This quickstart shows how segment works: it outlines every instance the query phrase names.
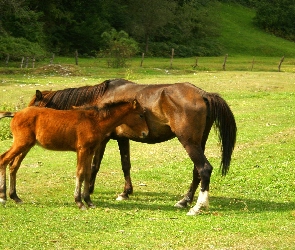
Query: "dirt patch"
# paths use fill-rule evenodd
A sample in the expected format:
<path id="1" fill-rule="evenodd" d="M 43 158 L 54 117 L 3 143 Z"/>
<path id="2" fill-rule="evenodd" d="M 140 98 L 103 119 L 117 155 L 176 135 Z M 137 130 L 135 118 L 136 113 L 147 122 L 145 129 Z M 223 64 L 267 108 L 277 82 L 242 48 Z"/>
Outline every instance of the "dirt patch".
<path id="1" fill-rule="evenodd" d="M 53 75 L 66 76 L 77 76 L 81 75 L 80 68 L 75 65 L 70 65 L 64 64 L 66 65 L 54 64 L 50 64 L 42 67 L 40 67 L 34 70 L 34 73 L 37 74 Z"/>

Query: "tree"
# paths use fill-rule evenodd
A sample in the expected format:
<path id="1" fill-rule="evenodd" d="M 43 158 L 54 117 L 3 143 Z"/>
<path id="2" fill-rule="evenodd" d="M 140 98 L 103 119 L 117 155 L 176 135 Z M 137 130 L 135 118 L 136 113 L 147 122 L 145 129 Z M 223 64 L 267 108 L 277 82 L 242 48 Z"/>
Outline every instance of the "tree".
<path id="1" fill-rule="evenodd" d="M 138 46 L 136 41 L 134 39 L 130 38 L 128 34 L 124 31 L 120 31 L 118 32 L 114 29 L 113 29 L 109 32 L 105 32 L 102 34 L 102 38 L 105 43 L 105 49 L 99 53 L 105 57 L 106 57 L 111 59 L 110 63 L 112 67 L 117 68 L 126 66 L 126 60 L 131 57 L 135 55 L 138 50 Z"/>
<path id="2" fill-rule="evenodd" d="M 10 54 L 10 59 L 12 59 L 24 56 L 32 56 L 41 57 L 45 56 L 45 51 L 43 50 L 44 40 L 43 25 L 40 21 L 40 17 L 42 16 L 42 13 L 31 10 L 28 6 L 26 0 L 0 0 L 0 33 L 1 37 L 0 42 L 0 57 L 6 56 L 6 54 Z"/>
<path id="3" fill-rule="evenodd" d="M 145 52 L 148 52 L 149 48 L 149 42 L 150 38 L 155 36 L 161 27 L 165 26 L 165 25 L 173 20 L 174 16 L 174 11 L 176 7 L 176 2 L 167 0 L 140 0 L 142 1 L 134 0 L 130 0 L 129 5 L 131 18 L 133 22 L 130 27 L 130 33 L 140 40 L 144 40 L 145 44 Z"/>
<path id="4" fill-rule="evenodd" d="M 273 34 L 290 40 L 295 41 L 295 0 L 276 0 L 268 1 L 264 0 L 257 3 L 257 8 L 256 15 L 254 19 L 255 23 L 261 28 L 268 32 L 273 33 Z"/>

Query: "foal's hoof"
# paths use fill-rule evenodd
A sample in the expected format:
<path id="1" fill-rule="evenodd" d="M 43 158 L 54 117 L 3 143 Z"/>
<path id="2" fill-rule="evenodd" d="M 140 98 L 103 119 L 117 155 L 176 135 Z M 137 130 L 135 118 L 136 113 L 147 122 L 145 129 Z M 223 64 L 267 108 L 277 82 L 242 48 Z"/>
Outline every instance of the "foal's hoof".
<path id="1" fill-rule="evenodd" d="M 125 194 L 122 194 L 118 195 L 119 196 L 115 199 L 118 201 L 128 200 L 130 198 Z"/>

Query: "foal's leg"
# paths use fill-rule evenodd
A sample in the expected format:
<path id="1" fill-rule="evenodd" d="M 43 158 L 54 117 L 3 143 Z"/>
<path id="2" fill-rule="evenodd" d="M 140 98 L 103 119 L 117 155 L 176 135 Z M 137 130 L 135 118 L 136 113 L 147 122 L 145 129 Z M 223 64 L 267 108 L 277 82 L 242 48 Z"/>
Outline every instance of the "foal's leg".
<path id="1" fill-rule="evenodd" d="M 87 204 L 89 208 L 95 208 L 95 206 L 92 202 L 90 196 L 89 188 L 90 184 L 91 168 L 91 163 L 93 156 L 93 154 L 88 154 L 90 155 L 86 155 L 85 158 L 84 163 L 83 161 L 85 175 L 84 184 L 83 198 L 86 203 Z"/>
<path id="2" fill-rule="evenodd" d="M 14 158 L 20 154 L 25 151 L 29 151 L 29 149 L 27 149 L 31 147 L 25 145 L 23 146 L 17 146 L 13 145 L 11 148 L 0 156 L 0 203 L 4 203 L 7 201 L 6 190 L 6 167 L 10 162 L 14 160 Z"/>
<path id="3" fill-rule="evenodd" d="M 117 140 L 118 142 L 121 157 L 121 161 L 122 169 L 124 174 L 125 182 L 124 191 L 120 194 L 118 195 L 117 200 L 124 200 L 129 199 L 129 194 L 132 194 L 133 192 L 133 188 L 130 173 L 131 166 L 130 159 L 130 143 L 129 139 L 125 138 L 121 138 Z"/>
<path id="4" fill-rule="evenodd" d="M 75 201 L 78 207 L 83 210 L 86 209 L 82 201 L 82 195 L 81 191 L 83 181 L 84 183 L 84 188 L 83 197 L 86 202 L 88 206 L 92 207 L 94 205 L 93 204 L 90 198 L 89 189 L 90 172 L 91 172 L 90 168 L 91 164 L 91 160 L 93 155 L 93 152 L 92 155 L 89 151 L 89 149 L 81 148 L 77 153 L 77 162 L 76 181 L 76 185 L 75 189 L 74 194 Z"/>
<path id="5" fill-rule="evenodd" d="M 8 163 L 3 161 L 3 155 L 1 155 L 0 158 L 0 203 L 1 203 L 5 204 L 7 200 L 6 191 L 6 167 Z"/>
<path id="6" fill-rule="evenodd" d="M 18 196 L 16 192 L 16 175 L 21 163 L 29 151 L 28 149 L 27 151 L 22 153 L 16 157 L 14 159 L 11 163 L 10 161 L 10 189 L 9 194 L 10 198 L 14 200 L 17 203 L 22 203 L 22 201 Z"/>
<path id="7" fill-rule="evenodd" d="M 102 159 L 105 151 L 106 145 L 109 140 L 109 138 L 107 138 L 99 144 L 95 152 L 91 167 L 91 173 L 89 185 L 89 191 L 91 195 L 94 191 L 95 182 L 97 174 L 99 171 Z"/>

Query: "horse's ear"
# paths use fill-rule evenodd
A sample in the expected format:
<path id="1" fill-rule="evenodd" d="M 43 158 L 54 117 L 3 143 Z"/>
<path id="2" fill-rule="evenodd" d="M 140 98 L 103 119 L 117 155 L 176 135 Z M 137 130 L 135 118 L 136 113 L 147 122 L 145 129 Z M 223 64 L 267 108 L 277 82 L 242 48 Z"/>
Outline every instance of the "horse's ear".
<path id="1" fill-rule="evenodd" d="M 41 100 L 43 97 L 43 95 L 41 91 L 40 90 L 36 90 L 36 98 L 37 100 Z"/>
<path id="2" fill-rule="evenodd" d="M 137 100 L 133 100 L 132 105 L 133 103 L 133 109 L 136 109 L 137 105 Z"/>

